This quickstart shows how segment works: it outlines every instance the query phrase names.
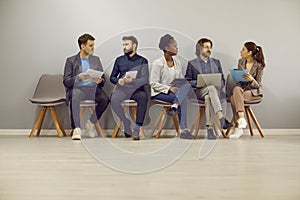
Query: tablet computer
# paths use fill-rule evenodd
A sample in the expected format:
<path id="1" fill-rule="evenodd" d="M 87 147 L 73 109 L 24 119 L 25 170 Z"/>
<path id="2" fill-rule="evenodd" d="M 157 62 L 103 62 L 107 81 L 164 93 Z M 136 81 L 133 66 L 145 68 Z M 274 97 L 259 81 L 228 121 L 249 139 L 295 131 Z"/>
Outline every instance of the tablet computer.
<path id="1" fill-rule="evenodd" d="M 230 69 L 230 73 L 233 80 L 233 81 L 240 82 L 248 82 L 247 80 L 243 78 L 243 74 L 248 74 L 248 71 L 244 69 L 245 70 L 239 69 Z"/>

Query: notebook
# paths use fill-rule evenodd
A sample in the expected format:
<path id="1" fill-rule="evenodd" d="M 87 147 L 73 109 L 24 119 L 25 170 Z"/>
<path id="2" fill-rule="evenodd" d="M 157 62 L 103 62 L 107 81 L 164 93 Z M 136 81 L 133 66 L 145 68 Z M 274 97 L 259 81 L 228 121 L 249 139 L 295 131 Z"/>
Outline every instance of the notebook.
<path id="1" fill-rule="evenodd" d="M 197 87 L 205 87 L 210 85 L 214 85 L 215 87 L 220 89 L 221 87 L 221 73 L 212 73 L 210 74 L 198 74 L 197 79 Z"/>
<path id="2" fill-rule="evenodd" d="M 248 74 L 248 71 L 247 70 L 237 69 L 230 69 L 230 73 L 233 80 L 237 82 L 249 82 L 245 79 L 244 79 L 242 75 L 244 74 Z"/>

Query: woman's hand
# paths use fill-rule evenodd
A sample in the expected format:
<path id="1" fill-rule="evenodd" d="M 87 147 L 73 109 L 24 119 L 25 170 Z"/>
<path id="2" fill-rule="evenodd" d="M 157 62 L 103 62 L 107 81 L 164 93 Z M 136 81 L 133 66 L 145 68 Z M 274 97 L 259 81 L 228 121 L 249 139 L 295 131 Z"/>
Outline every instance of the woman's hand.
<path id="1" fill-rule="evenodd" d="M 245 79 L 249 82 L 253 81 L 254 79 L 252 76 L 252 74 L 251 76 L 248 72 L 248 74 L 244 74 L 242 75 L 244 79 Z"/>
<path id="2" fill-rule="evenodd" d="M 170 92 L 175 93 L 177 92 L 178 88 L 176 87 L 171 86 L 169 90 Z"/>

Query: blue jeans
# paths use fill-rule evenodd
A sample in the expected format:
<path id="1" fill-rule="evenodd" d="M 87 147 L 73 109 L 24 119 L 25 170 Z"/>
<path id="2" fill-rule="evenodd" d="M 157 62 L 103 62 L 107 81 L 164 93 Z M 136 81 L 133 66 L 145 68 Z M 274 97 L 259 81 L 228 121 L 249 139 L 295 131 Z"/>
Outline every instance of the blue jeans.
<path id="1" fill-rule="evenodd" d="M 151 98 L 155 99 L 171 103 L 177 103 L 179 104 L 178 111 L 179 120 L 180 124 L 179 124 L 181 129 L 183 129 L 187 128 L 187 96 L 190 90 L 190 85 L 187 83 L 186 83 L 179 88 L 175 94 L 169 91 L 167 94 L 163 93 L 161 93 Z"/>

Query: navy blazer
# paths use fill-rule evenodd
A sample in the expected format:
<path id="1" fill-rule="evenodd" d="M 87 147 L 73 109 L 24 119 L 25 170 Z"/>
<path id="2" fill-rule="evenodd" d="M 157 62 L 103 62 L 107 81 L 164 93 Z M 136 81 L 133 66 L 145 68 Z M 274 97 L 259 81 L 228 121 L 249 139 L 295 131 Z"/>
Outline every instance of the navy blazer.
<path id="1" fill-rule="evenodd" d="M 83 72 L 82 71 L 82 67 L 81 62 L 80 55 L 79 53 L 75 55 L 66 59 L 66 61 L 64 71 L 63 83 L 66 89 L 66 91 L 67 103 L 71 99 L 72 91 L 75 84 L 81 80 L 78 75 Z M 99 56 L 89 55 L 88 60 L 89 58 L 90 69 L 98 70 L 99 71 L 103 71 L 103 68 Z M 102 82 L 98 84 L 99 89 L 100 88 L 104 86 L 106 80 L 105 79 L 105 75 L 103 74 L 102 78 Z"/>
<path id="2" fill-rule="evenodd" d="M 202 72 L 200 65 L 200 58 L 198 57 L 188 62 L 188 65 L 186 71 L 185 77 L 186 79 L 197 80 L 198 73 L 199 74 L 204 74 L 204 72 Z M 209 58 L 208 62 L 210 62 L 211 69 L 212 73 L 221 73 L 222 77 L 222 84 L 221 89 L 220 98 L 224 98 L 226 97 L 225 90 L 225 80 L 221 64 L 219 60 L 214 58 Z M 194 85 L 193 87 L 195 87 Z"/>

